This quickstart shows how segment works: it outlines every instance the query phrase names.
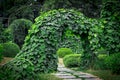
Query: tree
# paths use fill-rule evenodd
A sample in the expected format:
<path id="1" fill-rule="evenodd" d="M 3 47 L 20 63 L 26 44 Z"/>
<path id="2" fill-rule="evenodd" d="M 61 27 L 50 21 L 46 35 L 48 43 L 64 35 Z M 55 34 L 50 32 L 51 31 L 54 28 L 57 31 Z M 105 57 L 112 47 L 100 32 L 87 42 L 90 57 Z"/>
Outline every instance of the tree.
<path id="1" fill-rule="evenodd" d="M 100 0 L 45 0 L 44 4 L 43 5 L 43 9 L 41 10 L 45 11 L 53 9 L 65 8 L 69 9 L 73 8 L 79 10 L 85 14 L 86 16 L 91 17 L 99 17 L 100 15 L 100 10 L 102 3 L 102 1 Z"/>

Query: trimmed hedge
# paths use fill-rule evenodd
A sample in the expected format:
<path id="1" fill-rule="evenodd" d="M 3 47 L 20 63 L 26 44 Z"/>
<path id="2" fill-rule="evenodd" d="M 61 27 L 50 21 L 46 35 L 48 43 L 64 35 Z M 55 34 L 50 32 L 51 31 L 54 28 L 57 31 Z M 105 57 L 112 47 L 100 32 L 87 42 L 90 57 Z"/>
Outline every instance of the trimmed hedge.
<path id="1" fill-rule="evenodd" d="M 20 49 L 18 45 L 14 43 L 10 42 L 6 42 L 8 43 L 4 43 L 2 44 L 3 50 L 2 55 L 4 55 L 6 57 L 14 57 L 18 54 L 16 53 L 19 53 Z"/>
<path id="2" fill-rule="evenodd" d="M 73 54 L 72 50 L 69 48 L 62 48 L 58 49 L 57 53 L 60 58 L 62 58 L 67 55 L 72 54 Z"/>
<path id="3" fill-rule="evenodd" d="M 120 53 L 116 53 L 114 54 L 113 54 L 106 58 L 105 63 L 106 63 L 108 68 L 112 71 L 112 73 L 116 74 L 120 74 Z"/>
<path id="4" fill-rule="evenodd" d="M 33 24 L 30 20 L 24 19 L 17 19 L 15 20 L 11 23 L 9 27 L 11 29 L 12 39 L 13 37 L 13 42 L 14 42 L 20 46 L 20 49 L 24 43 L 25 38 L 28 33 L 28 31 L 32 25 Z"/>
<path id="5" fill-rule="evenodd" d="M 70 68 L 73 67 L 79 67 L 80 65 L 80 60 L 81 54 L 69 54 L 71 55 L 66 55 L 63 59 L 64 64 L 65 66 Z"/>

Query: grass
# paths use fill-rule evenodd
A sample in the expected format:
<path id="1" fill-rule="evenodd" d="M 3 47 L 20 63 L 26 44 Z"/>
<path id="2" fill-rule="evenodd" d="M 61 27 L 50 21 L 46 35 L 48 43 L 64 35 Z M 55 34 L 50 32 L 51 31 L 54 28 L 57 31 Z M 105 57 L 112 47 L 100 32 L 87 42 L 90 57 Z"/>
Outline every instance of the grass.
<path id="1" fill-rule="evenodd" d="M 91 70 L 93 69 L 87 70 L 81 70 L 77 67 L 75 68 L 70 68 L 73 70 L 78 71 L 82 71 L 83 72 L 92 74 L 98 77 L 103 80 L 120 80 L 120 75 L 118 75 L 112 74 L 110 70 Z"/>
<path id="2" fill-rule="evenodd" d="M 114 73 L 114 75 L 110 72 L 112 71 L 106 70 L 91 70 L 93 69 L 87 70 L 81 70 L 77 67 L 75 68 L 71 68 L 72 70 L 85 72 L 85 73 L 89 73 L 99 77 L 100 79 L 105 80 L 120 80 L 120 75 L 115 75 Z M 59 62 L 59 63 L 63 64 L 63 61 L 60 57 Z"/>
<path id="3" fill-rule="evenodd" d="M 64 80 L 62 79 L 50 74 L 40 74 L 39 76 L 39 80 Z"/>
<path id="4" fill-rule="evenodd" d="M 120 75 L 115 75 L 114 73 L 114 75 L 108 70 L 86 70 L 85 72 L 95 75 L 104 80 L 120 80 Z"/>

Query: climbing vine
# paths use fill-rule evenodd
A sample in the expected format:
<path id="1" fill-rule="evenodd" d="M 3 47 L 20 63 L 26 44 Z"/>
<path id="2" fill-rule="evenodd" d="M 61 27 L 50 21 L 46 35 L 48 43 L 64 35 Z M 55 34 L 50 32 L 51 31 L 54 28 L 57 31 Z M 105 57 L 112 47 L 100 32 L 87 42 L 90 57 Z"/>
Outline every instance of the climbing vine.
<path id="1" fill-rule="evenodd" d="M 103 9 L 101 15 L 101 17 L 105 20 L 102 21 L 105 26 L 103 33 L 101 37 L 101 43 L 103 47 L 107 50 L 109 54 L 111 54 L 115 53 L 120 52 L 120 16 L 119 18 L 120 14 L 120 5 L 117 3 L 120 3 L 120 1 L 116 0 L 117 1 L 110 1 L 105 3 L 103 7 Z"/>
<path id="2" fill-rule="evenodd" d="M 83 51 L 82 43 L 80 35 L 76 35 L 71 31 L 73 30 L 69 30 L 69 29 L 65 31 L 64 35 L 63 39 L 64 38 L 62 42 L 60 44 L 61 47 L 64 47 L 71 48 L 74 53 L 79 53 L 79 54 L 83 53 L 84 49 Z"/>
<path id="3" fill-rule="evenodd" d="M 99 44 L 99 39 L 98 37 L 99 35 L 102 31 L 103 26 L 96 20 L 85 17 L 83 14 L 77 11 L 73 10 L 65 9 L 67 10 L 61 9 L 57 10 L 52 10 L 42 14 L 38 17 L 35 20 L 35 22 L 31 29 L 30 28 L 29 33 L 25 40 L 25 42 L 20 53 L 17 55 L 15 59 L 18 58 L 26 59 L 30 61 L 33 64 L 34 68 L 34 72 L 38 72 L 45 73 L 52 72 L 56 70 L 57 70 L 57 57 L 56 52 L 61 46 L 60 42 L 65 42 L 65 44 L 70 41 L 65 41 L 65 38 L 68 37 L 67 32 L 71 31 L 73 37 L 74 34 L 76 36 L 73 38 L 79 39 L 81 40 L 80 44 L 81 43 L 84 50 L 84 54 L 83 52 L 82 57 L 81 66 L 85 68 L 92 66 L 90 64 L 94 61 L 96 56 L 95 52 L 97 47 L 99 47 L 98 42 Z M 17 65 L 17 61 L 13 63 Z M 12 65 L 11 63 L 10 65 Z M 72 46 L 72 43 L 71 44 Z"/>

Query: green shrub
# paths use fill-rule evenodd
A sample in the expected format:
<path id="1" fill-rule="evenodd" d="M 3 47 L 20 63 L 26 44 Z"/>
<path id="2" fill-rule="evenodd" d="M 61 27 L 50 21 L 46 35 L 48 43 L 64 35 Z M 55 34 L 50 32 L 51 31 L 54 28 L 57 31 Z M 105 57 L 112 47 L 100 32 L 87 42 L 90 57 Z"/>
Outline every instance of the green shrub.
<path id="1" fill-rule="evenodd" d="M 30 20 L 22 19 L 19 19 L 15 20 L 11 23 L 9 27 L 11 29 L 12 39 L 13 37 L 13 42 L 14 42 L 20 46 L 21 48 L 24 42 L 24 40 L 26 36 L 28 33 L 28 31 L 32 25 L 32 22 Z"/>
<path id="2" fill-rule="evenodd" d="M 79 67 L 80 65 L 80 60 L 81 54 L 69 54 L 71 55 L 66 55 L 63 59 L 64 65 L 67 67 L 71 67 L 69 68 L 74 67 Z"/>
<path id="3" fill-rule="evenodd" d="M 120 74 L 120 53 L 116 53 L 114 54 L 113 54 L 106 58 L 105 63 L 106 63 L 108 68 L 113 72 L 111 73 Z"/>
<path id="4" fill-rule="evenodd" d="M 3 58 L 2 51 L 3 53 L 3 48 L 1 44 L 0 45 L 0 63 Z"/>
<path id="5" fill-rule="evenodd" d="M 72 54 L 73 54 L 72 50 L 68 48 L 62 48 L 58 49 L 57 53 L 60 58 L 62 58 L 67 55 Z"/>
<path id="6" fill-rule="evenodd" d="M 95 69 L 99 70 L 103 70 L 107 69 L 107 64 L 106 66 L 105 60 L 107 56 L 106 54 L 99 54 L 98 57 L 98 59 L 95 63 L 93 67 Z"/>
<path id="7" fill-rule="evenodd" d="M 39 80 L 35 78 L 37 78 L 37 76 L 34 72 L 34 66 L 28 59 L 20 58 L 14 58 L 14 59 L 7 63 L 8 64 L 3 65 L 3 67 L 0 67 L 0 80 L 9 80 L 7 79 L 12 80 Z"/>
<path id="8" fill-rule="evenodd" d="M 0 24 L 0 43 L 4 43 L 12 40 L 11 36 L 10 31 L 8 28 L 4 28 L 3 24 L 1 22 Z"/>
<path id="9" fill-rule="evenodd" d="M 3 50 L 2 54 L 6 57 L 15 57 L 16 55 L 20 50 L 19 46 L 17 44 L 10 42 L 6 43 L 4 43 L 2 44 L 3 48 Z"/>

